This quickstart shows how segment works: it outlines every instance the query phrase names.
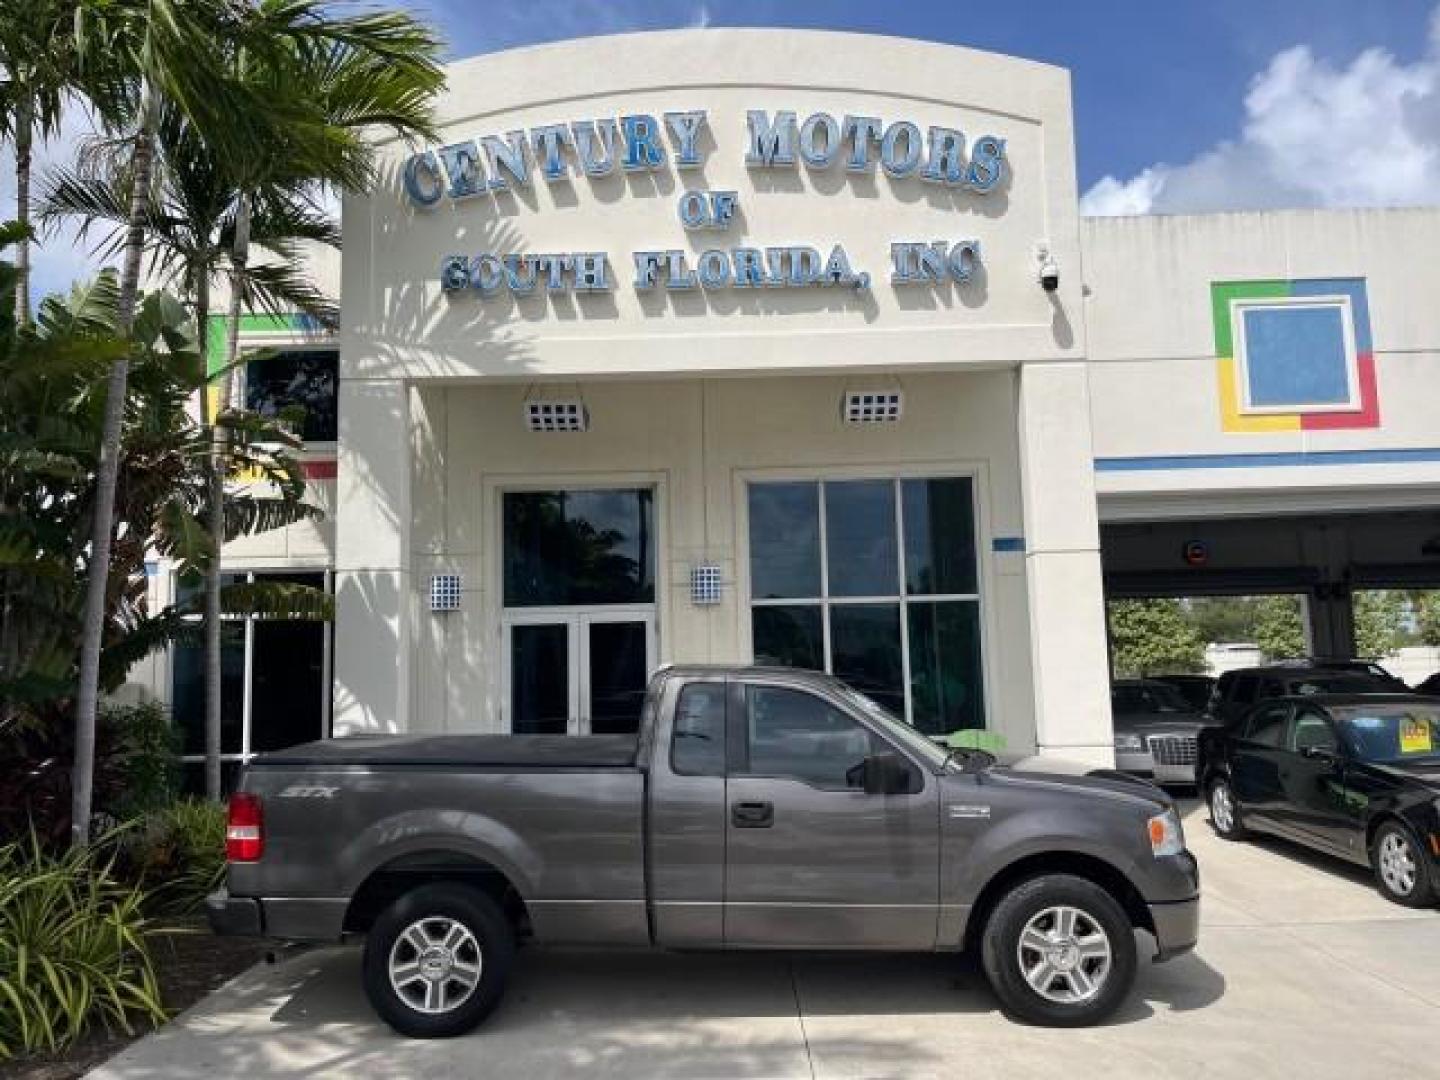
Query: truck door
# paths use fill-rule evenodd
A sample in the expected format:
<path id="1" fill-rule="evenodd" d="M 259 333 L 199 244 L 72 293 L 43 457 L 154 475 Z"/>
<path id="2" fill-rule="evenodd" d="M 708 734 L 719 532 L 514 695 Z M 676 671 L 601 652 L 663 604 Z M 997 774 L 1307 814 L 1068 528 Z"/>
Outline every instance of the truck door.
<path id="1" fill-rule="evenodd" d="M 866 794 L 859 771 L 867 755 L 901 752 L 838 703 L 809 690 L 757 680 L 731 682 L 727 761 L 724 937 L 727 947 L 929 949 L 935 946 L 938 903 L 938 781 L 927 771 L 909 762 L 913 774 L 908 794 Z"/>
<path id="2" fill-rule="evenodd" d="M 656 943 L 670 947 L 714 948 L 722 945 L 726 825 L 725 784 L 727 684 L 722 676 L 664 682 L 659 702 L 654 702 L 653 752 L 650 763 L 648 825 L 651 909 Z"/>

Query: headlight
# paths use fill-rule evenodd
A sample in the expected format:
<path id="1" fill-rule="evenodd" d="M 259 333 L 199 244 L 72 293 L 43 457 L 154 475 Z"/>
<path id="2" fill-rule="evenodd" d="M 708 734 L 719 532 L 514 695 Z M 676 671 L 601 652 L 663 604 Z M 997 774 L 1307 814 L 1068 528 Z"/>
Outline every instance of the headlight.
<path id="1" fill-rule="evenodd" d="M 1140 736 L 1136 734 L 1116 734 L 1114 742 L 1114 749 L 1121 752 L 1139 753 L 1144 751 L 1144 745 Z"/>
<path id="2" fill-rule="evenodd" d="M 1172 808 L 1163 813 L 1150 818 L 1147 825 L 1153 855 L 1157 858 L 1179 854 L 1185 849 L 1183 829 L 1177 812 Z"/>

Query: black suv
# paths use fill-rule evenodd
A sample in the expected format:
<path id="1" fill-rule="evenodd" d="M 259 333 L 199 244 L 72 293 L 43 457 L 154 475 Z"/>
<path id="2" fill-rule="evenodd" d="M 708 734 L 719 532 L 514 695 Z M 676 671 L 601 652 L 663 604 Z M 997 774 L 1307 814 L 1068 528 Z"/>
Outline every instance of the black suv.
<path id="1" fill-rule="evenodd" d="M 1328 694 L 1365 695 L 1379 693 L 1408 693 L 1408 688 L 1378 664 L 1365 660 L 1312 660 L 1278 661 L 1270 665 L 1228 671 L 1218 678 L 1207 709 L 1215 723 L 1232 724 L 1254 704 L 1270 699 Z"/>

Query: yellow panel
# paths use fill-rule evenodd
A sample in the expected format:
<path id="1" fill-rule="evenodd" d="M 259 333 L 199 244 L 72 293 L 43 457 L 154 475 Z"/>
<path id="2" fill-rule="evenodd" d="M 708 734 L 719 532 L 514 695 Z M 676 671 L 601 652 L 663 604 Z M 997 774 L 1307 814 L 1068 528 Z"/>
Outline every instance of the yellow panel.
<path id="1" fill-rule="evenodd" d="M 1233 358 L 1222 357 L 1217 359 L 1217 371 L 1222 429 L 1229 433 L 1285 432 L 1301 430 L 1301 419 L 1298 413 L 1257 415 L 1240 414 L 1237 378 L 1237 366 Z"/>

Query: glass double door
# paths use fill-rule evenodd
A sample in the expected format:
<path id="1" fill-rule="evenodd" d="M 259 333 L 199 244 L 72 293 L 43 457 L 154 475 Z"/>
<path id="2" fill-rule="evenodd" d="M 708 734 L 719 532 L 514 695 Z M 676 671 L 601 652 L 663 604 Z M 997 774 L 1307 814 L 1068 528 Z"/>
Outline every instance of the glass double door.
<path id="1" fill-rule="evenodd" d="M 654 609 L 620 610 L 608 608 L 586 610 L 507 613 L 503 627 L 507 681 L 506 700 L 509 730 L 515 734 L 623 734 L 637 732 L 648 677 L 656 661 Z"/>

